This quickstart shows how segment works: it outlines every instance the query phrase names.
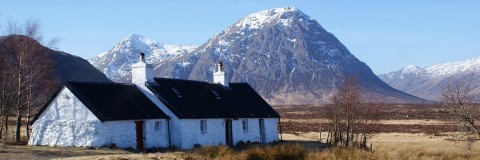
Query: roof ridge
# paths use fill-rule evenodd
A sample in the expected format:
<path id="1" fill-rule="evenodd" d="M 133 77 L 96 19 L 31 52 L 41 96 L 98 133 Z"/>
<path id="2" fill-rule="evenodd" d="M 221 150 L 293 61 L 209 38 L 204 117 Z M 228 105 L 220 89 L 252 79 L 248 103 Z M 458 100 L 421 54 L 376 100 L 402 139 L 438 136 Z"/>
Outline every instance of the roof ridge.
<path id="1" fill-rule="evenodd" d="M 66 81 L 63 83 L 74 84 L 91 84 L 106 85 L 119 85 L 130 86 L 134 86 L 134 84 L 130 83 L 123 83 L 107 82 L 92 82 L 76 81 Z"/>

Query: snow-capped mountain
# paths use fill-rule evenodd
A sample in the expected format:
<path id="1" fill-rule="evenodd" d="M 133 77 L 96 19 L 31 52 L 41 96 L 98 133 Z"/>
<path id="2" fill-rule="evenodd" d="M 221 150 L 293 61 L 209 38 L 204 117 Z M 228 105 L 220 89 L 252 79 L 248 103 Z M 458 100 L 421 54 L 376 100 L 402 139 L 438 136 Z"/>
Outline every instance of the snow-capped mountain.
<path id="1" fill-rule="evenodd" d="M 145 53 L 147 62 L 158 65 L 164 61 L 169 60 L 175 57 L 186 53 L 194 49 L 197 46 L 185 45 L 164 45 L 146 37 L 139 35 L 133 34 L 128 36 L 115 45 L 112 49 L 107 52 L 102 53 L 88 60 L 91 64 L 101 71 L 109 78 L 113 81 L 118 82 L 130 82 L 131 76 L 131 64 L 138 62 L 139 58 L 139 53 L 141 52 Z"/>
<path id="2" fill-rule="evenodd" d="M 307 104 L 328 102 L 329 98 L 341 82 L 342 77 L 347 77 L 351 75 L 357 76 L 363 89 L 378 102 L 424 102 L 422 100 L 392 88 L 379 79 L 366 64 L 360 61 L 332 34 L 328 32 L 315 20 L 294 7 L 289 7 L 266 10 L 251 14 L 243 18 L 220 33 L 216 35 L 190 53 L 181 55 L 163 63 L 155 69 L 156 76 L 207 81 L 212 81 L 212 75 L 216 61 L 223 61 L 230 82 L 247 82 L 259 92 L 269 102 L 275 104 Z"/>
<path id="3" fill-rule="evenodd" d="M 382 80 L 393 87 L 410 94 L 426 99 L 440 101 L 442 91 L 448 81 L 453 81 L 464 80 L 470 82 L 476 91 L 480 92 L 480 57 L 467 60 L 441 64 L 430 66 L 431 67 L 422 68 L 411 65 L 405 67 L 401 70 L 379 75 Z"/>

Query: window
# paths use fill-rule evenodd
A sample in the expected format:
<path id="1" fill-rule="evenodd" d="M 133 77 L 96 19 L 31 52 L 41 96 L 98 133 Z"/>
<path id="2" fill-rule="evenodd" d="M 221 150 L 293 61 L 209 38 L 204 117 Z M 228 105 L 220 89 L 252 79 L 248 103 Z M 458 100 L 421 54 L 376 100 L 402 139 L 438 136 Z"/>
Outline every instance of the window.
<path id="1" fill-rule="evenodd" d="M 213 90 L 210 91 L 215 95 L 216 99 L 221 99 L 220 95 L 215 91 Z"/>
<path id="2" fill-rule="evenodd" d="M 207 121 L 205 120 L 201 120 L 200 123 L 201 121 L 200 126 L 201 134 L 206 134 L 207 132 Z"/>
<path id="3" fill-rule="evenodd" d="M 154 129 L 155 131 L 159 131 L 161 127 L 162 124 L 161 121 L 156 121 L 155 124 Z"/>
<path id="4" fill-rule="evenodd" d="M 173 88 L 170 89 L 176 94 L 177 98 L 183 98 L 183 97 L 177 89 Z"/>
<path id="5" fill-rule="evenodd" d="M 244 119 L 246 120 L 242 120 L 242 124 L 243 130 L 244 133 L 248 133 L 248 120 Z"/>

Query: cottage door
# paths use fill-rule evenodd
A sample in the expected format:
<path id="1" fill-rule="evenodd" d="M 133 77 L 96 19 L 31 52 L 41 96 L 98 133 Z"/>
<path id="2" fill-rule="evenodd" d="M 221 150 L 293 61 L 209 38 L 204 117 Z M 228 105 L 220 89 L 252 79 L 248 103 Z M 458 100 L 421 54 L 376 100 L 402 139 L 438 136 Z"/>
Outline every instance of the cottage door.
<path id="1" fill-rule="evenodd" d="M 136 140 L 137 144 L 136 148 L 139 150 L 143 150 L 144 148 L 144 135 L 143 137 L 144 129 L 144 121 L 135 121 L 136 135 Z"/>
<path id="2" fill-rule="evenodd" d="M 232 130 L 232 120 L 230 119 L 226 119 L 225 124 L 225 128 L 226 140 L 226 144 L 229 146 L 231 146 L 233 141 Z"/>
<path id="3" fill-rule="evenodd" d="M 259 119 L 259 125 L 260 135 L 260 139 L 261 143 L 266 143 L 265 127 L 264 120 L 265 119 Z"/>

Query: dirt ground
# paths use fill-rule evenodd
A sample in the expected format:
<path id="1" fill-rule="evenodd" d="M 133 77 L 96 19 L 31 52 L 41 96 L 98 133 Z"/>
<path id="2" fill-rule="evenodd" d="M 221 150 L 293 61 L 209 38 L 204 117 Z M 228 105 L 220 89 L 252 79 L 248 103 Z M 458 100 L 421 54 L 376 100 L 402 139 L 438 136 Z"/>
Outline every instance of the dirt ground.
<path id="1" fill-rule="evenodd" d="M 64 147 L 57 147 L 39 146 L 17 145 L 10 145 L 2 144 L 0 147 L 0 160 L 9 159 L 46 159 L 61 158 L 81 156 L 90 155 L 104 155 L 117 154 L 115 155 L 124 154 L 130 154 L 131 152 L 123 150 L 118 149 L 114 150 L 110 149 L 90 149 L 86 148 Z"/>

